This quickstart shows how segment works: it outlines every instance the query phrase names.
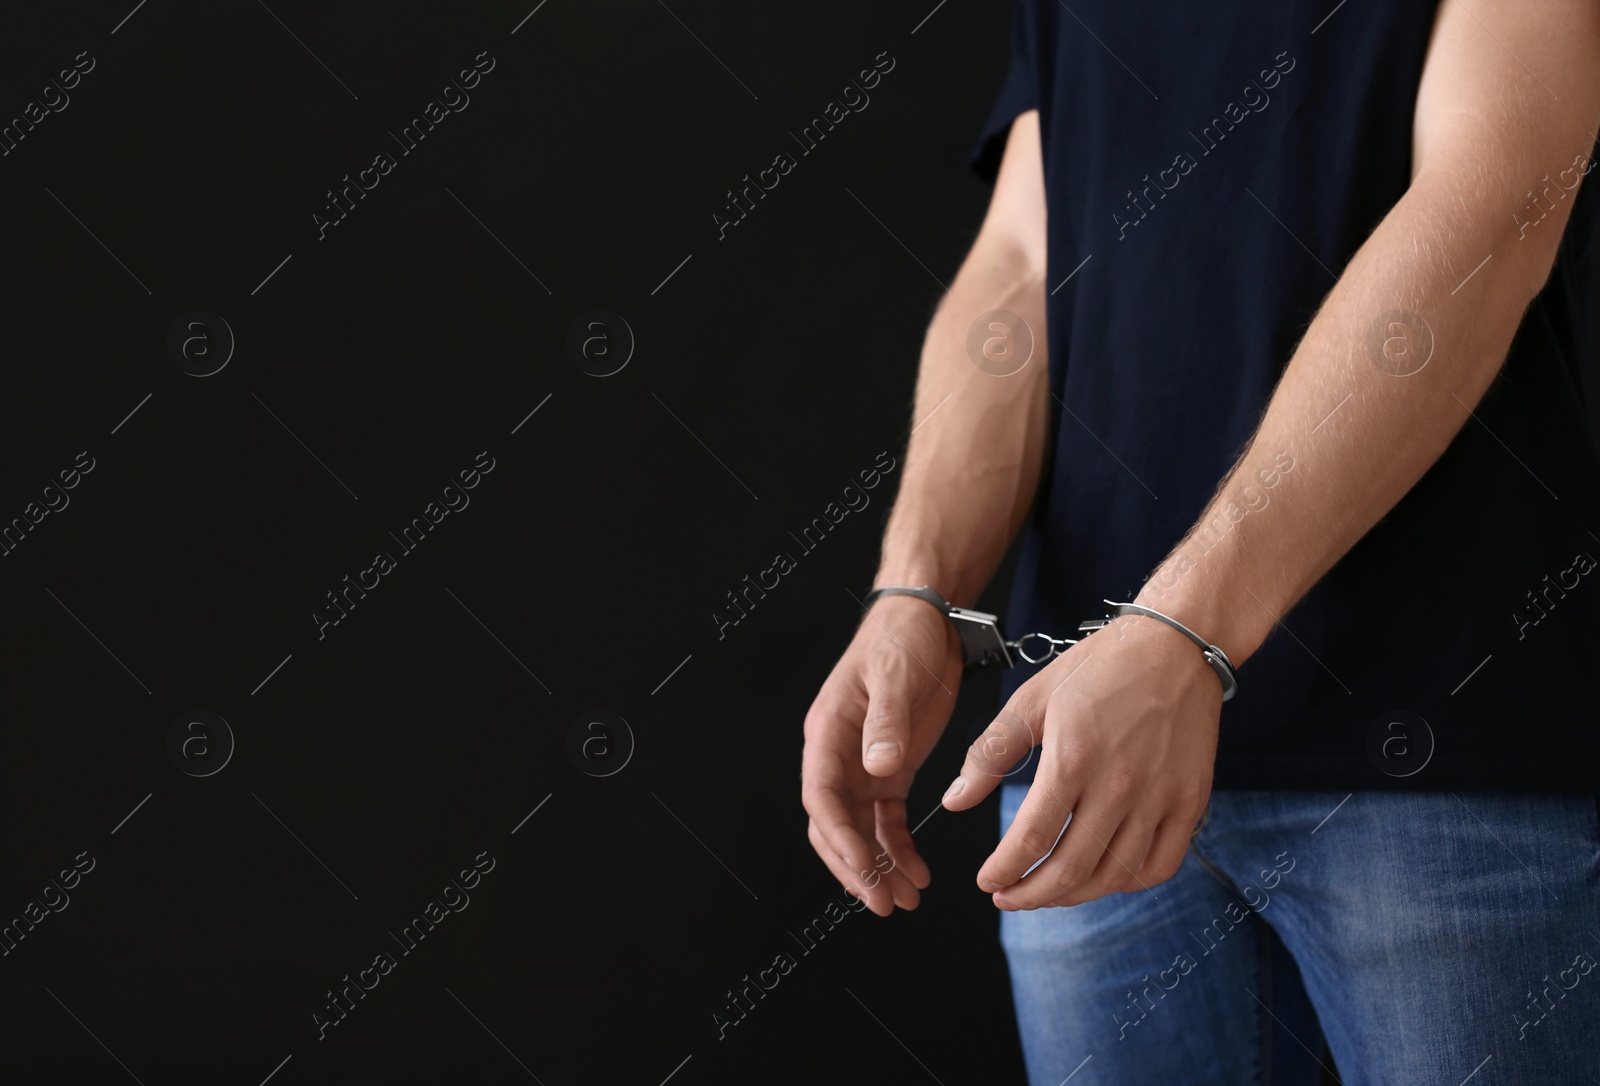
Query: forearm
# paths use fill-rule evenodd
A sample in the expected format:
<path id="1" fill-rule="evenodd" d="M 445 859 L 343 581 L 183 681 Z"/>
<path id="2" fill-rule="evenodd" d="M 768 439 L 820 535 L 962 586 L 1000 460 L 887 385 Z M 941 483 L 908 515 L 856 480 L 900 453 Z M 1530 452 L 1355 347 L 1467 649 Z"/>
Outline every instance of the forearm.
<path id="1" fill-rule="evenodd" d="M 916 390 L 911 434 L 899 493 L 887 527 L 877 583 L 930 584 L 955 603 L 970 606 L 998 566 L 1032 502 L 1042 468 L 1048 401 L 1045 300 L 1042 272 L 1028 254 L 998 236 L 981 234 L 930 324 L 923 350 Z M 1006 310 L 1025 321 L 1033 336 L 1032 356 L 1020 371 L 1004 376 L 982 370 L 968 354 L 968 329 L 977 317 L 992 310 Z"/>
<path id="2" fill-rule="evenodd" d="M 1462 153 L 1438 153 L 1350 263 L 1297 349 L 1249 446 L 1196 525 L 1147 583 L 1139 601 L 1175 615 L 1228 652 L 1237 665 L 1253 653 L 1291 606 L 1413 486 L 1444 451 L 1496 375 L 1527 306 L 1548 274 L 1579 174 L 1570 170 L 1575 156 L 1584 164 L 1593 119 L 1566 115 L 1567 125 L 1556 138 L 1531 137 L 1472 158 Z M 1514 219 L 1532 182 L 1536 193 L 1567 167 L 1563 188 L 1549 191 L 1555 208 L 1536 229 L 1524 229 Z M 1432 355 L 1421 363 L 1431 329 Z"/>

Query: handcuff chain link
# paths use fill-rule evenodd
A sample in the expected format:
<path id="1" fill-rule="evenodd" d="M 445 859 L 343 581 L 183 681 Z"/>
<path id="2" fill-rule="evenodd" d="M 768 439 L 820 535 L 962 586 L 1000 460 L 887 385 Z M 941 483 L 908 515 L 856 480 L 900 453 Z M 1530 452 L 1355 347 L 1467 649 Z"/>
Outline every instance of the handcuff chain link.
<path id="1" fill-rule="evenodd" d="M 1040 631 L 1023 635 L 1015 640 L 1009 640 L 1005 642 L 1007 648 L 1014 650 L 1020 658 L 1030 664 L 1039 664 L 1050 660 L 1059 655 L 1068 647 L 1077 643 L 1077 639 L 1055 638 Z M 1045 643 L 1044 651 L 1040 654 L 1031 654 L 1024 646 L 1031 640 L 1037 640 Z"/>

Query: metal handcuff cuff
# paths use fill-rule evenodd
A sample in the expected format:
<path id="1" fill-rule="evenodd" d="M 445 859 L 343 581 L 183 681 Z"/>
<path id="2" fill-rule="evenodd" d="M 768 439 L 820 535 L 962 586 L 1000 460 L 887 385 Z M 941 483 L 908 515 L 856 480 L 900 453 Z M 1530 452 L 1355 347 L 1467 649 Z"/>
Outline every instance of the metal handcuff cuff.
<path id="1" fill-rule="evenodd" d="M 965 668 L 979 668 L 998 663 L 1014 668 L 1018 659 L 1030 664 L 1045 663 L 1082 639 L 1056 638 L 1041 632 L 1028 633 L 1014 640 L 1005 638 L 997 615 L 954 606 L 930 586 L 891 586 L 876 587 L 864 597 L 864 605 L 869 607 L 879 597 L 891 595 L 910 595 L 932 604 L 954 624 L 960 640 Z M 1201 650 L 1202 657 L 1218 676 L 1222 686 L 1222 701 L 1234 698 L 1238 688 L 1237 676 L 1231 661 L 1220 647 L 1211 644 L 1177 620 L 1152 609 L 1134 603 L 1105 600 L 1107 617 L 1082 621 L 1077 629 L 1086 636 L 1124 615 L 1142 615 L 1162 622 L 1185 636 Z M 1197 834 L 1204 828 L 1209 816 L 1209 804 L 1191 835 Z"/>

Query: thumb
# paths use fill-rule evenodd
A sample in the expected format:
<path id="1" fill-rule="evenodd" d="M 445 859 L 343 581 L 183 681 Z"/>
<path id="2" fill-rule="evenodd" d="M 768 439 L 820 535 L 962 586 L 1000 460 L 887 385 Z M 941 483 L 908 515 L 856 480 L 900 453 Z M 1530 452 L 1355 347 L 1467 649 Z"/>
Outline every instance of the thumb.
<path id="1" fill-rule="evenodd" d="M 906 763 L 911 733 L 910 708 L 910 692 L 905 681 L 878 672 L 867 676 L 868 705 L 862 731 L 862 765 L 870 775 L 887 777 L 899 772 Z"/>
<path id="2" fill-rule="evenodd" d="M 993 722 L 970 745 L 961 771 L 946 791 L 942 801 L 946 809 L 957 811 L 973 807 L 989 795 L 996 786 L 1033 763 L 1042 740 L 1042 711 L 1035 711 L 1025 698 L 1013 697 L 1012 701 L 998 713 Z"/>

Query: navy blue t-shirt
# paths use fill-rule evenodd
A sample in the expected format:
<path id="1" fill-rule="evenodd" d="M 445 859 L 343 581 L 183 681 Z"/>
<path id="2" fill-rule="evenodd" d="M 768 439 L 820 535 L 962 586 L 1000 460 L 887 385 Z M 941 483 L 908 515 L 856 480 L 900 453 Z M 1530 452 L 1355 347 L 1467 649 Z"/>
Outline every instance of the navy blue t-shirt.
<path id="1" fill-rule="evenodd" d="M 1006 627 L 1012 635 L 1034 630 L 1072 637 L 1079 620 L 1104 614 L 1103 599 L 1128 600 L 1195 521 L 1258 424 L 1281 372 L 1344 265 L 1408 188 L 1415 103 L 1436 6 L 1433 2 L 1327 4 L 1157 0 L 1019 0 L 1009 69 L 971 162 L 992 180 L 1012 118 L 1039 109 L 1048 207 L 1048 326 L 1051 438 L 1040 496 L 1023 532 Z M 1240 672 L 1241 694 L 1223 707 L 1215 787 L 1295 789 L 1409 788 L 1600 792 L 1600 452 L 1586 418 L 1582 371 L 1597 351 L 1596 177 L 1576 183 L 1593 158 L 1529 187 L 1574 204 L 1552 277 L 1529 309 L 1498 379 L 1439 461 L 1284 619 Z M 1021 666 L 1005 676 L 1006 698 L 1037 669 Z M 1391 372 L 1398 383 L 1408 365 L 1402 349 Z"/>

